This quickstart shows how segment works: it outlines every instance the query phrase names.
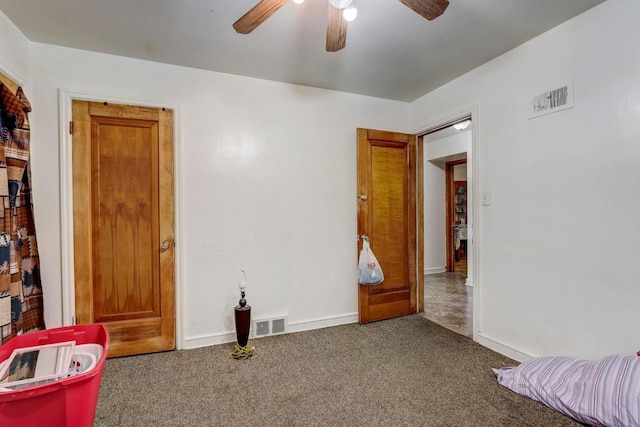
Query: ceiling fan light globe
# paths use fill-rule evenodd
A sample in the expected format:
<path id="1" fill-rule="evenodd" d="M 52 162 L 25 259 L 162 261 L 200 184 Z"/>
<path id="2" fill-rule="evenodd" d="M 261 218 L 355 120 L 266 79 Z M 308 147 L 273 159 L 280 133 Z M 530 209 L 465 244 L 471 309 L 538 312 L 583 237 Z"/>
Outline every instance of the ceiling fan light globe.
<path id="1" fill-rule="evenodd" d="M 299 4 L 301 4 L 305 1 L 303 0 L 293 0 L 294 3 Z"/>
<path id="2" fill-rule="evenodd" d="M 351 4 L 352 0 L 329 0 L 329 3 L 334 7 L 338 9 L 342 10 L 346 8 Z"/>
<path id="3" fill-rule="evenodd" d="M 343 12 L 343 17 L 346 21 L 351 22 L 357 17 L 357 10 L 353 4 L 351 4 L 351 5 L 344 9 Z"/>

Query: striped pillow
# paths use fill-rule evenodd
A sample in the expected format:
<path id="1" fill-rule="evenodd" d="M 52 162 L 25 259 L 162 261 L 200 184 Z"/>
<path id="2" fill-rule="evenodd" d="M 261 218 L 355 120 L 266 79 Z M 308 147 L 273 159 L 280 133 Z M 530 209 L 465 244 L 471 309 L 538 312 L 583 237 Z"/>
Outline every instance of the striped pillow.
<path id="1" fill-rule="evenodd" d="M 566 357 L 544 357 L 531 359 L 516 367 L 493 369 L 499 383 L 515 392 L 541 402 L 554 409 L 583 423 L 600 426 L 623 427 L 640 426 L 640 357 L 615 355 L 604 358 L 600 363 Z"/>

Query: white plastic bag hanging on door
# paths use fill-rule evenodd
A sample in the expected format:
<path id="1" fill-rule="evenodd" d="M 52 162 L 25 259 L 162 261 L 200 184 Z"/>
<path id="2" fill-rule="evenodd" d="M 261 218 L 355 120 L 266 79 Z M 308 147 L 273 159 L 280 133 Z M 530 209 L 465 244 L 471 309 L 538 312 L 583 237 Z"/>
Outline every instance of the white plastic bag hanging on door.
<path id="1" fill-rule="evenodd" d="M 369 244 L 368 237 L 363 236 L 363 244 L 361 252 L 360 252 L 358 268 L 358 282 L 363 285 L 376 285 L 382 283 L 384 279 L 384 275 L 379 263 L 372 251 Z"/>

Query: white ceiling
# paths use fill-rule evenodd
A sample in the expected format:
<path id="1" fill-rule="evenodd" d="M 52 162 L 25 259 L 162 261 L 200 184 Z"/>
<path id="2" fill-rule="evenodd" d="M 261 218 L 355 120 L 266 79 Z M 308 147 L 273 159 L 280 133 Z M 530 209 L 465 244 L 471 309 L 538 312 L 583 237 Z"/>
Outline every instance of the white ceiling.
<path id="1" fill-rule="evenodd" d="M 443 15 L 433 21 L 427 21 L 396 0 L 354 0 L 359 13 L 357 19 L 348 26 L 346 48 L 336 53 L 325 52 L 327 0 L 307 0 L 301 5 L 289 2 L 249 35 L 236 34 L 231 25 L 259 1 L 252 0 L 0 0 L 0 9 L 32 41 L 266 79 L 405 101 L 411 101 L 605 0 L 450 0 L 450 5 Z"/>

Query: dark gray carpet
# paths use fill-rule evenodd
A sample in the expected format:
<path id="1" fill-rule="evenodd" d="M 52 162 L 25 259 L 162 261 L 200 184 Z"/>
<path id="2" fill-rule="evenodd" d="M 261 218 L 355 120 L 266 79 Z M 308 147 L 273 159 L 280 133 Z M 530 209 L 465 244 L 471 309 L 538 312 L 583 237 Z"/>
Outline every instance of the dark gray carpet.
<path id="1" fill-rule="evenodd" d="M 491 371 L 492 367 L 513 366 L 514 362 L 419 316 L 415 315 L 366 325 L 353 324 L 250 341 L 259 351 L 258 359 L 243 361 L 229 360 L 232 344 L 108 360 L 105 366 L 96 417 L 96 426 L 357 426 L 574 426 L 579 424 L 539 403 L 516 394 L 498 385 Z"/>

